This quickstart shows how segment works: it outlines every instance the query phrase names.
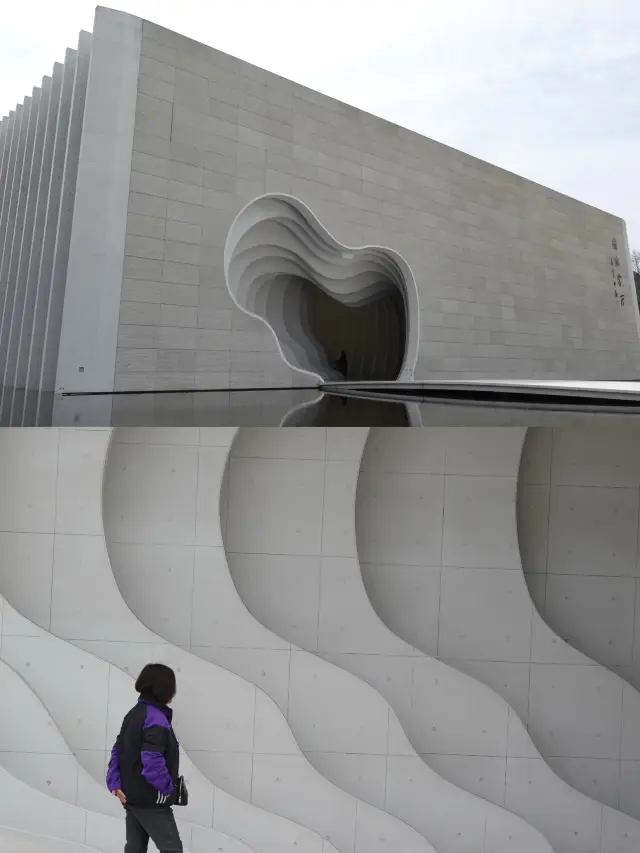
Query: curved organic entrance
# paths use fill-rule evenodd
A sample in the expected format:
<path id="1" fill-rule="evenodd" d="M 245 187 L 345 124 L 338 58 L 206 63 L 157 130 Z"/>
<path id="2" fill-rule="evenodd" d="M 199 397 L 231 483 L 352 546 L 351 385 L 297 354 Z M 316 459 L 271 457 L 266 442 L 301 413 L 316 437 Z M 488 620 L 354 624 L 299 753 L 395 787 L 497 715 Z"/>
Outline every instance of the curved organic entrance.
<path id="1" fill-rule="evenodd" d="M 324 380 L 381 380 L 412 379 L 417 358 L 419 319 L 417 290 L 412 272 L 404 259 L 393 250 L 377 247 L 350 248 L 337 242 L 303 203 L 291 196 L 267 195 L 253 201 L 242 210 L 231 227 L 225 247 L 225 273 L 228 288 L 234 301 L 243 311 L 264 321 L 274 333 L 283 358 L 292 368 Z"/>

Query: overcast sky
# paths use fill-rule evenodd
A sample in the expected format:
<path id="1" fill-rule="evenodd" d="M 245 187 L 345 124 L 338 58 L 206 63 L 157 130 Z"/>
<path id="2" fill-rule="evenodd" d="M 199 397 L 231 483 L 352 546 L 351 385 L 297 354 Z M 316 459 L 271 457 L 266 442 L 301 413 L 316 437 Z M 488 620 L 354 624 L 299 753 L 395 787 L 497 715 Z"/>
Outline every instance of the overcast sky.
<path id="1" fill-rule="evenodd" d="M 295 0 L 127 0 L 113 5 L 206 43 L 625 218 L 632 246 L 640 248 L 640 2 L 636 0 L 317 0 L 308 4 Z M 79 29 L 92 29 L 93 0 L 19 0 L 4 5 L 0 35 L 0 115 L 6 114 L 74 43 Z"/>

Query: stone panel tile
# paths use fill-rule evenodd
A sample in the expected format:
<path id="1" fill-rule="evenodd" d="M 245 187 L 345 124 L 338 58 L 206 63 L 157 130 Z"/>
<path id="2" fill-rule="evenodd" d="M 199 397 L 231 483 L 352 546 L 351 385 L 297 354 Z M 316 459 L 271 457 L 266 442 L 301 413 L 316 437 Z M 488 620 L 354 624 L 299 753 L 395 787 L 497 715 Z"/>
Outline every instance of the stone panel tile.
<path id="1" fill-rule="evenodd" d="M 160 323 L 162 326 L 185 327 L 189 327 L 194 328 L 197 324 L 197 308 L 187 306 L 161 305 L 161 319 Z"/>
<path id="2" fill-rule="evenodd" d="M 160 239 L 165 238 L 166 220 L 161 218 L 129 213 L 127 220 L 127 235 L 148 237 Z"/>
<path id="3" fill-rule="evenodd" d="M 163 157 L 159 157 L 142 152 L 134 151 L 132 157 L 132 172 L 141 173 L 155 176 L 161 178 L 168 178 L 171 165 L 171 161 Z"/>
<path id="4" fill-rule="evenodd" d="M 157 218 L 167 218 L 167 199 L 161 197 L 131 192 L 129 198 L 129 203 L 128 207 L 129 213 L 144 215 Z"/>
<path id="5" fill-rule="evenodd" d="M 156 360 L 157 354 L 155 350 L 149 349 L 143 349 L 119 348 L 117 352 L 116 361 L 116 371 L 119 373 L 143 373 L 155 371 L 156 366 Z"/>
<path id="6" fill-rule="evenodd" d="M 171 262 L 166 260 L 163 265 L 162 278 L 164 281 L 178 283 L 176 284 L 197 285 L 199 282 L 199 269 L 198 265 Z"/>
<path id="7" fill-rule="evenodd" d="M 121 328 L 126 325 L 139 326 L 156 326 L 160 324 L 160 304 L 141 302 L 126 302 L 122 301 L 120 308 L 120 320 Z"/>
<path id="8" fill-rule="evenodd" d="M 175 68 L 170 64 L 166 63 L 145 55 L 142 55 L 140 59 L 139 74 L 153 78 L 172 85 L 175 81 Z"/>
<path id="9" fill-rule="evenodd" d="M 166 221 L 166 241 L 183 243 L 198 244 L 201 238 L 202 230 L 200 225 L 196 224 L 173 220 Z"/>
<path id="10" fill-rule="evenodd" d="M 125 255 L 141 258 L 156 259 L 162 259 L 164 248 L 164 241 L 160 239 L 156 239 L 148 237 L 132 236 L 127 236 L 125 242 Z"/>
<path id="11" fill-rule="evenodd" d="M 168 240 L 163 243 L 164 251 L 164 260 L 180 263 L 198 265 L 200 261 L 200 249 L 199 245 L 188 243 L 170 241 Z"/>
<path id="12" fill-rule="evenodd" d="M 171 103 L 174 99 L 174 88 L 173 84 L 155 78 L 147 75 L 141 74 L 138 80 L 138 93 L 157 98 L 161 100 L 165 100 Z"/>

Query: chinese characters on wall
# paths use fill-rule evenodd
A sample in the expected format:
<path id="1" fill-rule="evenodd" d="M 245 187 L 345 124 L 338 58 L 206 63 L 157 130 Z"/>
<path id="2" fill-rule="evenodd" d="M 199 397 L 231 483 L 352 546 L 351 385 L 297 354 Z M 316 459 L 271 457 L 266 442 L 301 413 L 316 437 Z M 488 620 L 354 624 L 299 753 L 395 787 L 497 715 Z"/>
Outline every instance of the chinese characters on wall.
<path id="1" fill-rule="evenodd" d="M 619 305 L 624 306 L 625 302 L 624 281 L 620 259 L 618 252 L 618 241 L 613 237 L 611 245 L 613 251 L 610 257 L 610 265 L 612 280 L 613 290 L 616 301 Z"/>

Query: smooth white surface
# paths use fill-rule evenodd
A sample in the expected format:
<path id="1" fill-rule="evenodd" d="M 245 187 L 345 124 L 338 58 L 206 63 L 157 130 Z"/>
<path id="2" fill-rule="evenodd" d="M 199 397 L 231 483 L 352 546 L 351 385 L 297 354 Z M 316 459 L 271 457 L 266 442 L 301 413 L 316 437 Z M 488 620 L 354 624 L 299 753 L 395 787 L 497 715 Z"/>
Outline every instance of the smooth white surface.
<path id="1" fill-rule="evenodd" d="M 523 727 L 500 698 L 460 673 L 421 655 L 391 635 L 372 612 L 358 578 L 353 521 L 355 483 L 365 430 L 243 430 L 235 446 L 221 514 L 228 541 L 249 543 L 251 553 L 230 553 L 236 585 L 256 614 L 287 639 L 316 651 L 366 679 L 387 697 L 416 739 L 427 760 L 456 783 L 501 804 L 505 802 L 505 764 L 510 730 L 512 757 L 537 755 Z M 419 773 L 422 767 L 400 759 L 387 771 L 380 757 L 375 714 L 365 727 L 360 724 L 367 712 L 348 678 L 332 689 L 328 677 L 337 675 L 307 655 L 289 652 L 277 636 L 264 631 L 240 609 L 219 548 L 221 533 L 217 528 L 215 506 L 224 464 L 222 448 L 199 460 L 197 483 L 193 473 L 194 453 L 176 445 L 175 433 L 145 431 L 146 447 L 135 468 L 117 475 L 122 483 L 110 498 L 134 527 L 139 541 L 133 546 L 110 544 L 116 574 L 126 600 L 166 635 L 187 641 L 190 632 L 192 650 L 235 670 L 266 689 L 289 716 L 294 732 L 316 766 L 338 783 L 380 806 L 385 804 L 385 783 L 406 810 L 407 818 L 425 826 L 424 796 L 387 784 L 403 772 Z M 522 433 L 486 431 L 480 453 L 465 442 L 465 431 L 434 434 L 426 454 L 418 431 L 395 431 L 396 440 L 409 443 L 404 472 L 438 470 L 448 449 L 452 473 L 507 475 L 518 462 Z M 543 765 L 542 781 L 564 805 L 560 821 L 550 808 L 537 825 L 551 831 L 561 850 L 581 850 L 576 841 L 590 824 L 599 845 L 602 806 L 569 789 Z M 182 522 L 183 548 L 177 549 L 177 532 L 160 534 L 171 546 L 158 546 L 158 529 L 196 505 L 195 522 Z M 193 485 L 159 491 L 163 468 L 175 468 L 180 459 Z M 134 458 L 130 435 L 117 432 L 112 468 Z M 163 566 L 156 576 L 156 594 L 150 602 L 137 566 Z M 195 601 L 190 621 L 176 614 L 175 591 L 187 586 L 186 595 Z M 392 465 L 387 446 L 377 445 L 374 453 L 383 469 Z M 109 537 L 123 538 L 132 531 L 115 522 Z M 429 836 L 437 846 L 464 842 L 447 836 Z M 326 693 L 335 695 L 330 712 L 323 713 Z M 335 718 L 342 707 L 339 731 L 324 722 Z M 531 805 L 514 798 L 514 803 L 532 814 Z M 455 808 L 446 811 L 447 821 L 455 821 Z M 442 695 L 434 704 L 434 686 Z M 182 454 L 169 458 L 170 447 Z M 376 708 L 370 697 L 365 707 Z M 425 777 L 415 783 L 419 792 Z M 144 518 L 137 507 L 145 505 Z"/>
<path id="2" fill-rule="evenodd" d="M 177 731 L 184 749 L 194 758 L 195 763 L 223 789 L 233 789 L 234 757 L 253 756 L 253 778 L 251 792 L 239 791 L 254 803 L 309 825 L 331 839 L 340 850 L 360 851 L 368 830 L 377 833 L 379 850 L 399 844 L 405 850 L 432 850 L 425 840 L 406 826 L 375 810 L 365 812 L 356 799 L 337 789 L 315 772 L 300 752 L 277 706 L 249 683 L 220 668 L 164 643 L 137 621 L 121 599 L 110 568 L 103 536 L 91 533 L 101 522 L 101 487 L 103 466 L 109 437 L 107 431 L 60 431 L 57 476 L 57 515 L 66 516 L 62 508 L 66 499 L 79 509 L 74 531 L 57 534 L 53 565 L 43 566 L 42 579 L 52 578 L 51 631 L 123 668 L 127 666 L 134 672 L 151 656 L 164 660 L 178 669 L 181 689 L 176 701 L 178 723 Z M 216 821 L 221 800 L 219 829 L 229 829 L 223 821 L 238 822 L 238 803 L 229 804 L 223 792 L 216 792 Z M 244 832 L 267 836 L 261 811 L 254 817 L 240 821 L 242 837 L 256 847 L 256 841 Z M 63 468 L 82 471 L 76 492 L 70 493 L 59 487 L 64 480 Z M 297 833 L 310 850 L 320 843 L 319 836 L 294 826 L 288 834 Z M 52 432 L 29 433 L 33 441 Z M 324 848 L 333 849 L 325 840 Z"/>
<path id="3" fill-rule="evenodd" d="M 522 724 L 502 699 L 471 679 L 399 641 L 379 621 L 369 603 L 359 575 L 353 519 L 359 458 L 358 435 L 363 440 L 364 430 L 327 430 L 333 448 L 326 452 L 321 557 L 262 557 L 247 553 L 229 555 L 236 586 L 255 615 L 288 640 L 299 637 L 304 645 L 365 679 L 387 698 L 423 759 L 456 784 L 500 804 L 507 804 L 544 832 L 557 850 L 581 849 L 586 825 L 594 828 L 591 843 L 599 843 L 602 806 L 571 790 L 542 763 Z M 522 433 L 514 430 L 378 430 L 371 433 L 371 473 L 393 471 L 393 480 L 368 479 L 365 469 L 360 473 L 358 509 L 362 498 L 374 516 L 366 515 L 366 548 L 379 547 L 385 533 L 394 530 L 397 537 L 386 545 L 396 555 L 411 542 L 412 564 L 404 568 L 416 584 L 432 578 L 416 557 L 430 541 L 439 556 L 443 536 L 432 537 L 433 527 L 423 525 L 435 497 L 435 520 L 441 524 L 446 472 L 450 472 L 457 487 L 462 476 L 481 477 L 491 472 L 501 481 L 518 465 Z M 280 430 L 242 430 L 234 449 L 230 480 L 229 521 L 232 506 L 244 507 L 233 473 L 234 460 L 249 466 L 257 457 L 285 455 L 288 442 Z M 278 496 L 288 508 L 282 513 L 269 502 L 251 516 L 252 542 L 261 535 L 286 542 L 305 514 L 305 506 L 298 496 L 294 515 L 286 493 Z M 518 800 L 505 768 L 522 758 L 530 768 L 540 764 L 539 781 L 551 794 L 548 804 L 539 810 L 531 799 Z M 422 627 L 427 612 L 433 614 L 437 640 L 439 572 L 427 596 L 420 587 L 412 587 L 417 619 Z M 388 606 L 397 608 L 397 619 L 410 612 L 411 596 L 393 599 L 394 584 L 388 583 L 382 591 Z M 483 524 L 475 522 L 467 509 L 462 518 L 465 546 L 483 533 Z M 506 664 L 500 671 L 510 698 L 522 687 L 522 678 Z M 499 565 L 511 565 L 513 548 L 493 549 Z M 332 460 L 333 449 L 342 442 L 341 464 Z M 496 590 L 481 588 L 474 593 L 492 598 Z M 376 514 L 375 503 L 384 498 L 384 513 Z M 444 523 L 454 542 L 456 525 Z M 624 817 L 611 818 L 619 829 Z M 555 815 L 557 803 L 562 803 L 560 819 Z M 282 597 L 283 587 L 294 592 Z M 511 607 L 508 596 L 501 605 Z M 435 611 L 428 608 L 435 597 Z M 454 501 L 454 523 L 458 512 Z"/>
<path id="4" fill-rule="evenodd" d="M 427 836 L 440 851 L 502 849 L 508 836 L 519 849 L 547 849 L 547 842 L 514 816 L 447 783 L 422 762 L 407 741 L 395 712 L 401 713 L 410 699 L 412 665 L 416 652 L 391 635 L 379 621 L 367 601 L 358 566 L 354 526 L 355 494 L 361 456 L 368 430 L 309 430 L 306 445 L 296 450 L 287 430 L 241 430 L 230 457 L 226 531 L 237 531 L 233 549 L 231 534 L 225 540 L 232 573 L 240 594 L 248 593 L 251 602 L 263 600 L 257 611 L 265 625 L 290 640 L 290 622 L 300 623 L 306 637 L 317 636 L 310 646 L 319 656 L 340 666 L 340 670 L 293 647 L 289 678 L 288 718 L 300 742 L 304 742 L 311 760 L 333 780 L 408 821 Z M 282 591 L 290 586 L 277 570 L 283 564 L 319 588 L 315 608 L 296 609 Z M 321 496 L 321 511 L 313 516 L 314 503 L 295 486 L 300 479 L 309 482 L 309 467 L 313 465 L 319 476 L 315 490 Z M 278 501 L 258 503 L 254 483 L 264 475 L 267 460 L 272 488 L 278 483 Z M 293 555 L 284 559 L 273 552 L 272 542 L 286 542 Z M 242 549 L 241 528 L 251 532 L 252 553 Z M 297 541 L 295 533 L 303 529 L 303 519 L 315 529 L 307 529 L 305 541 Z M 219 594 L 209 597 L 228 609 L 228 596 Z M 247 646 L 254 619 L 244 617 Z M 262 645 L 274 644 L 273 636 L 265 635 Z M 433 803 L 433 808 L 424 810 L 423 802 Z M 307 555 L 314 540 L 313 557 Z M 272 690 L 279 688 L 271 677 Z"/>
<path id="5" fill-rule="evenodd" d="M 1 821 L 4 825 L 16 830 L 55 838 L 80 844 L 87 844 L 106 853 L 119 853 L 122 849 L 124 838 L 124 827 L 121 822 L 67 804 L 44 794 L 30 787 L 0 768 Z"/>
<path id="6" fill-rule="evenodd" d="M 185 644 L 196 653 L 250 680 L 272 697 L 285 713 L 287 701 L 299 703 L 296 715 L 307 721 L 303 727 L 288 719 L 298 743 L 291 739 L 285 718 L 275 711 L 277 707 L 258 692 L 256 710 L 259 727 L 255 734 L 252 785 L 273 809 L 280 808 L 279 797 L 285 797 L 291 816 L 325 833 L 343 850 L 363 843 L 364 805 L 313 773 L 298 749 L 313 750 L 315 728 L 323 741 L 326 726 L 347 736 L 354 733 L 343 718 L 348 703 L 335 710 L 333 694 L 321 687 L 322 700 L 313 691 L 314 675 L 301 652 L 293 655 L 286 642 L 271 636 L 249 616 L 236 595 L 226 566 L 219 522 L 219 497 L 232 431 L 226 431 L 227 447 L 204 447 L 166 444 L 167 436 L 150 430 L 148 444 L 119 443 L 117 431 L 106 471 L 104 509 L 108 546 L 123 596 L 143 622 L 155 628 L 166 639 Z M 383 833 L 387 843 L 402 844 L 404 849 L 430 849 L 430 845 L 400 822 L 372 808 L 365 810 L 370 831 Z M 384 754 L 389 710 L 380 704 L 365 711 L 368 718 L 359 722 L 359 740 L 350 747 L 363 752 L 371 736 L 377 741 L 379 755 Z M 312 470 L 306 468 L 293 484 L 299 495 L 318 492 Z M 309 454 L 315 451 L 315 431 L 300 431 L 293 438 L 292 454 L 299 441 Z M 348 710 L 352 728 L 363 709 L 361 700 Z M 340 694 L 344 673 L 334 670 L 332 688 Z M 268 498 L 255 479 L 252 496 Z M 267 671 L 274 674 L 279 688 L 271 692 Z M 217 637 L 220 649 L 211 647 L 209 630 Z M 308 704 L 315 695 L 316 707 L 312 714 Z M 344 788 L 342 781 L 330 776 L 332 781 Z M 182 607 L 176 606 L 177 596 L 182 597 Z M 204 647 L 189 642 L 190 635 Z M 327 703 L 321 713 L 319 702 Z M 249 635 L 243 628 L 249 622 Z M 217 605 L 212 608 L 210 594 Z M 248 748 L 239 744 L 239 752 Z"/>
<path id="7" fill-rule="evenodd" d="M 5 605 L 2 652 L 47 704 L 84 767 L 103 785 L 108 752 L 115 738 L 119 722 L 132 703 L 131 679 L 115 666 L 135 674 L 149 659 L 163 654 L 167 650 L 120 605 L 134 626 L 128 636 L 124 625 L 114 624 L 109 635 L 109 621 L 102 616 L 100 622 L 91 626 L 92 636 L 119 637 L 114 643 L 78 640 L 92 655 L 45 632 Z M 34 463 L 43 486 L 43 456 L 48 450 L 50 489 L 40 493 L 50 502 L 51 512 L 44 513 L 47 520 L 57 515 L 65 533 L 59 539 L 63 564 L 70 560 L 80 572 L 92 566 L 85 559 L 97 552 L 90 548 L 81 553 L 86 534 L 100 528 L 102 467 L 108 439 L 108 431 L 15 430 L 2 435 L 8 441 L 0 468 L 8 474 L 7 462 L 15 463 L 21 448 Z M 279 853 L 293 846 L 307 853 L 331 853 L 333 846 L 309 830 L 239 801 L 214 786 L 201 775 L 188 759 L 184 759 L 184 769 L 190 782 L 191 805 L 182 814 L 198 822 L 243 839 L 259 853 Z M 39 541 L 36 535 L 26 542 L 21 535 L 19 552 L 1 551 L 31 568 L 35 588 L 45 582 L 52 588 L 52 558 L 40 560 Z M 1 561 L 2 591 L 10 597 L 22 585 L 15 559 Z M 234 756 L 214 755 L 214 763 L 225 787 L 234 789 Z M 194 826 L 190 830 L 193 849 L 211 847 L 211 833 Z M 16 505 L 18 530 L 28 524 L 29 504 L 27 496 Z M 31 610 L 27 600 L 20 609 L 38 621 L 43 616 L 40 604 Z M 89 589 L 82 593 L 89 600 L 96 591 L 92 584 L 93 578 L 83 578 Z M 111 666 L 98 657 L 106 651 L 117 665 Z M 64 611 L 72 616 L 84 607 L 78 600 L 75 610 Z M 119 603 L 116 585 L 106 579 Z M 122 643 L 123 636 L 139 642 Z M 60 693 L 61 681 L 67 685 L 67 691 Z M 73 488 L 74 479 L 83 476 L 76 484 L 82 488 Z M 81 550 L 68 547 L 74 540 Z M 44 442 L 40 453 L 36 452 L 38 442 Z M 77 530 L 83 531 L 74 537 L 69 534 Z M 100 610 L 102 602 L 98 599 L 95 606 Z M 45 625 L 51 621 L 51 608 Z M 56 484 L 56 467 L 60 476 Z"/>
<path id="8" fill-rule="evenodd" d="M 80 845 L 58 839 L 35 835 L 30 833 L 18 831 L 4 827 L 0 827 L 0 843 L 3 853 L 86 853 L 91 850 L 95 850 L 84 845 Z"/>
<path id="9" fill-rule="evenodd" d="M 98 6 L 96 13 L 84 120 L 80 144 L 77 180 L 55 388 L 59 390 L 101 390 L 113 388 L 115 354 L 122 282 L 124 250 L 142 32 L 142 20 L 127 14 Z M 106 397 L 105 424 L 109 422 L 110 400 Z"/>
<path id="10" fill-rule="evenodd" d="M 365 583 L 374 607 L 396 634 L 484 682 L 507 700 L 527 725 L 530 735 L 561 776 L 574 756 L 583 759 L 581 789 L 608 804 L 598 785 L 587 782 L 606 749 L 619 770 L 622 756 L 633 758 L 629 744 L 622 754 L 619 734 L 622 723 L 622 682 L 602 668 L 592 664 L 554 635 L 535 613 L 518 564 L 515 528 L 515 492 L 523 431 L 514 429 L 412 430 L 413 440 L 405 441 L 382 430 L 373 430 L 363 461 L 357 504 L 357 531 Z M 507 742 L 506 776 L 495 792 L 504 794 L 506 804 L 542 827 L 558 849 L 564 820 L 567 831 L 573 822 L 589 819 L 595 833 L 600 825 L 596 804 L 572 793 L 559 819 L 553 815 L 564 787 L 531 752 L 531 744 L 523 729 L 517 737 L 511 725 Z M 400 532 L 388 518 L 390 503 L 386 486 L 411 466 L 411 459 L 423 460 L 416 477 L 443 479 L 442 515 L 427 527 L 409 516 Z M 420 565 L 421 539 L 448 538 L 449 548 L 442 557 Z M 442 765 L 454 773 L 453 780 L 472 779 L 473 762 L 456 759 Z M 395 554 L 393 561 L 377 545 L 394 536 Z M 474 753 L 488 755 L 477 732 Z M 632 727 L 638 720 L 628 705 L 626 719 Z M 424 488 L 405 493 L 415 502 Z M 527 787 L 518 792 L 523 773 Z M 571 833 L 564 832 L 565 844 L 571 843 Z M 460 736 L 451 738 L 450 743 L 460 743 Z M 551 730 L 556 734 L 549 749 Z M 572 783 L 575 773 L 565 777 Z M 403 498 L 396 493 L 395 504 Z"/>
<path id="11" fill-rule="evenodd" d="M 542 665 L 523 661 L 521 598 L 530 603 L 514 542 L 516 483 L 523 430 L 372 430 L 359 474 L 364 430 L 242 430 L 231 455 L 227 483 L 223 477 L 234 430 L 118 430 L 108 460 L 103 508 L 101 482 L 109 435 L 108 430 L 14 431 L 1 436 L 0 480 L 11 485 L 0 498 L 1 537 L 0 589 L 38 628 L 4 605 L 2 656 L 42 701 L 85 771 L 100 784 L 111 739 L 130 698 L 130 677 L 152 656 L 179 668 L 178 735 L 199 769 L 214 781 L 213 826 L 266 853 L 284 850 L 300 832 L 301 850 L 320 853 L 329 824 L 338 850 L 368 850 L 368 838 L 396 842 L 399 822 L 375 807 L 386 808 L 427 829 L 424 801 L 437 804 L 428 814 L 430 839 L 438 850 L 484 851 L 484 836 L 473 833 L 474 802 L 486 814 L 487 851 L 513 850 L 512 816 L 489 800 L 521 815 L 547 837 L 556 853 L 618 853 L 639 849 L 637 822 L 569 788 L 551 772 L 502 696 L 529 725 L 549 713 L 548 694 L 574 724 L 558 727 L 554 742 L 567 754 L 548 757 L 555 773 L 585 780 L 603 758 L 579 754 L 590 737 L 602 750 L 613 748 L 609 728 L 597 728 L 610 712 L 624 723 L 622 742 L 627 798 L 633 797 L 636 712 L 632 688 L 617 709 L 605 669 L 589 663 L 591 682 L 580 678 L 584 658 L 529 614 Z M 322 773 L 360 798 L 356 847 L 349 847 L 347 803 L 358 801 L 314 774 L 294 743 L 285 716 L 305 754 Z M 31 784 L 46 782 L 47 761 L 70 761 L 61 746 L 58 758 L 24 758 L 19 736 L 15 761 Z M 474 655 L 440 662 L 418 650 L 423 642 L 466 650 L 466 632 L 475 639 Z M 438 519 L 429 506 L 440 500 L 440 550 L 458 564 L 424 566 L 418 555 L 430 550 Z M 374 606 L 396 633 L 386 630 L 371 607 L 360 576 L 356 546 L 371 561 L 382 546 L 397 562 L 363 562 L 363 574 Z M 318 835 L 253 808 L 249 801 L 311 826 Z M 60 789 L 70 793 L 79 770 L 59 773 Z M 38 754 L 56 756 L 56 746 L 39 741 Z M 594 712 L 592 685 L 605 703 Z M 112 572 L 103 533 L 103 513 L 108 533 Z M 539 467 L 535 460 L 523 464 L 523 476 Z M 599 785 L 607 783 L 605 764 L 599 764 Z M 137 621 L 120 595 L 149 627 Z M 56 690 L 61 672 L 67 692 Z M 244 603 L 268 628 L 249 616 Z"/>
<path id="12" fill-rule="evenodd" d="M 114 818 L 118 825 L 111 824 L 110 834 L 122 845 L 123 811 L 117 800 L 106 789 L 104 779 L 109 753 L 121 719 L 136 699 L 131 677 L 58 639 L 19 616 L 5 601 L 4 614 L 9 625 L 0 645 L 0 664 L 0 683 L 4 695 L 11 696 L 11 703 L 0 704 L 0 765 L 31 787 L 67 803 Z M 190 792 L 190 805 L 176 811 L 183 842 L 190 850 L 205 853 L 214 847 L 229 853 L 251 853 L 251 847 L 213 830 L 214 789 L 183 755 L 182 767 Z M 60 730 L 48 711 L 50 707 L 60 722 Z M 61 694 L 60 683 L 70 685 Z"/>
<path id="13" fill-rule="evenodd" d="M 637 689 L 640 684 L 638 601 L 640 573 L 640 551 L 638 544 L 640 501 L 640 430 L 633 426 L 614 429 L 531 430 L 525 443 L 518 495 L 518 525 L 526 580 L 537 610 L 555 631 L 577 649 L 615 672 Z M 622 767 L 604 758 L 587 768 L 583 759 L 562 760 L 563 774 L 578 787 L 596 778 L 606 800 L 640 818 L 640 801 L 637 783 L 640 773 L 637 751 L 624 734 Z M 629 714 L 637 701 L 635 692 L 625 685 L 621 698 Z"/>

